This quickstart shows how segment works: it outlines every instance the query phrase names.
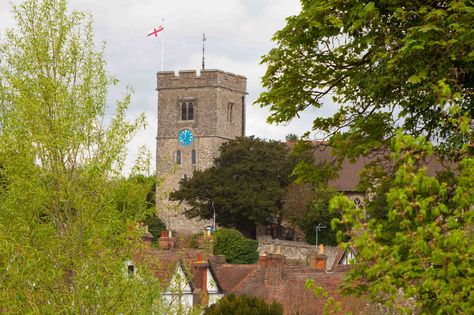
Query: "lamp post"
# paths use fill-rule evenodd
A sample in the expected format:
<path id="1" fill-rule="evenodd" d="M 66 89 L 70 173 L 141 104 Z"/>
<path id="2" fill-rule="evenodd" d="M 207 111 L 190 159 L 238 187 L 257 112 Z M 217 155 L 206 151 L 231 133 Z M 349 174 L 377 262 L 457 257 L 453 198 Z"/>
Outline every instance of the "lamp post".
<path id="1" fill-rule="evenodd" d="M 213 202 L 212 200 L 211 205 L 213 209 L 213 226 L 215 232 L 216 230 L 216 216 L 214 204 L 214 200 Z"/>
<path id="2" fill-rule="evenodd" d="M 315 228 L 316 230 L 316 248 L 318 245 L 318 233 L 321 232 L 322 229 L 327 228 L 326 226 L 322 226 L 320 222 Z"/>

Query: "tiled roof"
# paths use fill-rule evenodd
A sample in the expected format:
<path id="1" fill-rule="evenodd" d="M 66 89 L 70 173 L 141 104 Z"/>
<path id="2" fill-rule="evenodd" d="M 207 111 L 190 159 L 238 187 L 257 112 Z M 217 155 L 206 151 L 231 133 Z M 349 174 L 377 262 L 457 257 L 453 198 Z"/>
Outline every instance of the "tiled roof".
<path id="1" fill-rule="evenodd" d="M 172 274 L 175 270 L 178 263 L 180 263 L 189 277 L 190 284 L 194 288 L 197 281 L 195 281 L 197 276 L 195 271 L 192 266 L 193 262 L 197 260 L 198 250 L 194 249 L 174 250 L 166 250 L 148 249 L 134 256 L 134 261 L 139 264 L 146 264 L 148 268 L 152 271 L 159 280 L 162 287 L 166 288 L 171 278 Z"/>
<path id="2" fill-rule="evenodd" d="M 285 314 L 319 314 L 324 314 L 324 298 L 316 297 L 313 292 L 305 288 L 306 280 L 313 279 L 316 285 L 322 287 L 334 298 L 341 301 L 341 313 L 351 312 L 354 314 L 374 314 L 372 307 L 364 300 L 351 297 L 342 297 L 338 288 L 341 283 L 345 273 L 341 272 L 328 273 L 315 270 L 307 266 L 282 265 L 281 268 L 277 268 L 272 270 L 257 263 L 252 265 L 214 264 L 214 269 L 219 281 L 226 293 L 234 293 L 239 295 L 243 294 L 258 297 L 263 299 L 268 303 L 275 301 L 282 304 Z M 266 272 L 281 272 L 281 277 L 277 277 L 276 282 L 271 283 L 266 280 Z"/>
<path id="3" fill-rule="evenodd" d="M 329 183 L 339 191 L 346 192 L 354 192 L 360 180 L 359 174 L 366 165 L 372 162 L 382 163 L 388 167 L 391 165 L 390 161 L 386 159 L 389 155 L 380 152 L 370 155 L 362 156 L 352 161 L 347 158 L 343 160 L 341 167 L 338 173 L 338 177 Z M 332 164 L 336 161 L 336 157 L 332 154 L 333 148 L 324 142 L 317 141 L 313 143 L 314 148 L 313 155 L 316 163 L 328 163 Z M 448 169 L 453 169 L 457 166 L 453 163 L 440 161 L 440 159 L 433 155 L 425 160 L 424 164 L 427 166 L 427 176 L 435 176 L 437 172 Z"/>

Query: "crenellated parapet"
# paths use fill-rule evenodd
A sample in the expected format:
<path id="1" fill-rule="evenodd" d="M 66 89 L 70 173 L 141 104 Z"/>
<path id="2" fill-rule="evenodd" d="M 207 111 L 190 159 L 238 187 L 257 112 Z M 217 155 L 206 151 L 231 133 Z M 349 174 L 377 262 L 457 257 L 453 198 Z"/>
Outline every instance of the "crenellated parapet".
<path id="1" fill-rule="evenodd" d="M 157 73 L 157 90 L 176 89 L 205 88 L 210 87 L 217 88 L 215 87 L 225 88 L 237 92 L 241 92 L 242 94 L 246 94 L 246 77 L 216 69 L 206 69 L 201 71 L 199 75 L 195 70 L 180 70 L 177 75 L 174 71 L 162 71 Z"/>

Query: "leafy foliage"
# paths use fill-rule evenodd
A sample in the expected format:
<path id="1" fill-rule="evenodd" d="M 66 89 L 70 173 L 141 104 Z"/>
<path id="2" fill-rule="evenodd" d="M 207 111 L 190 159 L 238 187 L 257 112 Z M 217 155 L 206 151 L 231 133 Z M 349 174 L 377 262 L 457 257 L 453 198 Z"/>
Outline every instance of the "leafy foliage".
<path id="1" fill-rule="evenodd" d="M 329 210 L 330 201 L 337 193 L 334 189 L 328 186 L 323 186 L 316 189 L 314 195 L 314 199 L 309 205 L 303 219 L 300 224 L 301 227 L 305 234 L 305 240 L 311 244 L 315 244 L 316 240 L 315 230 L 315 226 L 319 224 L 327 227 L 318 233 L 318 243 L 333 246 L 337 245 L 336 228 L 338 232 L 342 228 L 338 225 L 331 229 L 331 220 L 336 217 L 340 217 L 340 214 L 332 213 Z"/>
<path id="2" fill-rule="evenodd" d="M 154 310 L 159 288 L 157 281 L 145 268 L 140 268 L 137 280 L 124 277 L 124 261 L 130 258 L 134 249 L 140 248 L 140 231 L 133 228 L 133 223 L 145 217 L 151 211 L 145 204 L 146 189 L 124 191 L 124 187 L 144 187 L 140 181 L 127 183 L 120 176 L 127 143 L 137 129 L 144 125 L 143 115 L 130 122 L 125 120 L 125 112 L 130 100 L 130 93 L 117 102 L 109 124 L 104 124 L 108 87 L 118 82 L 107 74 L 103 51 L 94 46 L 91 16 L 80 12 L 69 13 L 66 0 L 28 0 L 13 9 L 18 27 L 6 31 L 0 43 L 0 158 L 2 185 L 0 200 L 0 313 L 145 313 Z M 151 285 L 143 287 L 143 280 Z"/>
<path id="3" fill-rule="evenodd" d="M 422 135 L 441 144 L 451 158 L 461 158 L 450 148 L 458 148 L 464 143 L 469 143 L 473 136 L 472 128 L 461 130 L 467 124 L 459 124 L 459 119 L 468 122 L 474 118 L 474 53 L 474 33 L 471 26 L 474 16 L 474 6 L 471 0 L 431 1 L 377 1 L 302 0 L 302 12 L 287 19 L 287 25 L 272 38 L 279 45 L 262 58 L 262 63 L 267 65 L 267 71 L 261 82 L 269 90 L 261 94 L 257 102 L 263 106 L 269 106 L 272 113 L 268 120 L 275 123 L 288 122 L 308 107 L 320 108 L 327 96 L 332 96 L 335 103 L 341 104 L 333 116 L 315 118 L 313 127 L 334 136 L 331 140 L 341 155 L 353 157 L 387 145 L 399 126 L 407 133 L 415 136 Z"/>
<path id="4" fill-rule="evenodd" d="M 258 246 L 258 241 L 246 238 L 237 230 L 221 228 L 217 230 L 214 235 L 213 248 L 213 253 L 216 255 L 224 255 L 227 262 L 235 264 L 250 264 L 255 263 L 258 259 L 259 255 L 257 250 Z"/>
<path id="5" fill-rule="evenodd" d="M 426 169 L 419 163 L 426 154 L 430 155 L 433 147 L 423 139 L 399 134 L 392 143 L 392 159 L 399 167 L 386 195 L 387 212 L 385 217 L 371 217 L 368 221 L 364 221 L 362 211 L 356 208 L 350 200 L 341 196 L 334 198 L 331 202 L 331 208 L 343 211 L 342 222 L 352 226 L 352 240 L 348 243 L 358 249 L 357 263 L 349 273 L 343 290 L 347 293 L 367 294 L 375 300 L 403 312 L 410 313 L 415 306 L 424 313 L 446 313 L 450 314 L 469 313 L 474 302 L 472 294 L 474 287 L 472 280 L 474 276 L 472 267 L 474 263 L 473 227 L 474 181 L 471 176 L 474 172 L 474 159 L 467 156 L 461 160 L 455 189 L 451 194 L 447 183 L 426 175 Z"/>
<path id="6" fill-rule="evenodd" d="M 267 141 L 252 137 L 247 137 L 225 142 L 220 149 L 220 156 L 214 160 L 214 166 L 203 171 L 195 171 L 191 178 L 185 178 L 181 180 L 179 189 L 169 195 L 172 200 L 186 201 L 189 207 L 184 213 L 189 217 L 200 217 L 206 219 L 212 218 L 215 209 L 217 223 L 225 227 L 234 227 L 240 229 L 247 227 L 253 227 L 257 224 L 265 224 L 280 216 L 281 210 L 281 201 L 285 186 L 289 183 L 291 171 L 294 165 L 292 161 L 288 159 L 288 149 L 285 144 L 275 141 Z"/>
<path id="7" fill-rule="evenodd" d="M 216 315 L 220 314 L 237 315 L 283 315 L 283 309 L 281 305 L 274 301 L 269 305 L 264 302 L 266 301 L 254 297 L 243 295 L 237 296 L 231 293 L 218 301 L 217 303 L 205 309 L 204 314 L 207 315 Z"/>

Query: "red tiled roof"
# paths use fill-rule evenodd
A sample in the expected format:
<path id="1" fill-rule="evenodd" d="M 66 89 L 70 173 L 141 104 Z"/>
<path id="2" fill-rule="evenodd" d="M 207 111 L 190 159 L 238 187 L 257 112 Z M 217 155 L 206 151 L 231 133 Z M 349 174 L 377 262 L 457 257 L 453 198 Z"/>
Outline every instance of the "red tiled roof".
<path id="1" fill-rule="evenodd" d="M 166 250 L 148 249 L 134 256 L 135 263 L 144 264 L 151 270 L 160 281 L 161 287 L 166 288 L 177 265 L 180 262 L 190 278 L 190 283 L 193 288 L 197 281 L 195 281 L 197 277 L 195 270 L 192 266 L 193 262 L 197 260 L 197 255 L 199 250 L 195 249 L 173 250 Z"/>
<path id="2" fill-rule="evenodd" d="M 213 269 L 220 285 L 225 292 L 232 292 L 239 284 L 251 274 L 255 273 L 257 266 L 256 264 L 248 265 L 239 265 L 225 264 L 218 266 L 212 263 L 211 259 L 211 265 L 213 265 Z"/>
<path id="3" fill-rule="evenodd" d="M 226 292 L 231 292 L 240 295 L 248 295 L 258 297 L 263 299 L 268 303 L 275 301 L 282 304 L 285 314 L 294 314 L 298 312 L 302 315 L 305 314 L 323 314 L 325 299 L 315 296 L 313 292 L 305 288 L 305 284 L 308 279 L 313 279 L 316 285 L 323 288 L 335 299 L 341 301 L 341 313 L 350 312 L 354 314 L 368 314 L 370 307 L 365 300 L 348 297 L 342 297 L 338 288 L 342 281 L 345 273 L 328 273 L 316 271 L 305 266 L 290 266 L 284 265 L 281 270 L 282 274 L 278 285 L 269 285 L 265 281 L 265 272 L 268 272 L 268 268 L 263 268 L 257 264 L 253 265 L 236 265 L 224 264 L 215 268 L 219 281 L 223 287 L 226 286 Z"/>

